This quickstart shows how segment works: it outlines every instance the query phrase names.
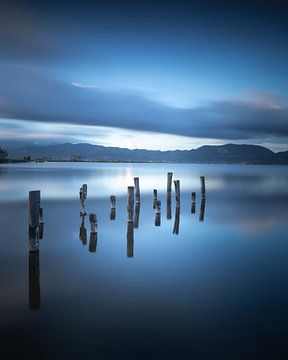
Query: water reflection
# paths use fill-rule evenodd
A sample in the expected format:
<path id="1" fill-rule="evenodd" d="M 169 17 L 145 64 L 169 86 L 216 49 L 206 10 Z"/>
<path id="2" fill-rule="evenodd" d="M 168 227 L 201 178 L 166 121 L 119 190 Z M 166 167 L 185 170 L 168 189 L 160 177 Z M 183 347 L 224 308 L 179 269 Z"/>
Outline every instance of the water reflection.
<path id="1" fill-rule="evenodd" d="M 134 218 L 133 225 L 135 229 L 138 229 L 139 225 L 140 211 L 140 203 L 136 203 L 134 215 Z"/>
<path id="2" fill-rule="evenodd" d="M 95 232 L 96 233 L 91 232 L 90 235 L 89 248 L 89 252 L 93 252 L 92 253 L 96 252 L 97 244 L 97 233 Z"/>
<path id="3" fill-rule="evenodd" d="M 178 235 L 179 234 L 180 220 L 180 207 L 176 207 L 175 216 L 173 231 L 173 235 L 174 234 Z"/>
<path id="4" fill-rule="evenodd" d="M 79 233 L 79 239 L 81 240 L 83 245 L 86 245 L 87 243 L 87 231 L 85 225 L 85 219 L 86 215 L 81 215 L 81 223 Z"/>
<path id="5" fill-rule="evenodd" d="M 134 255 L 134 228 L 133 223 L 129 222 L 127 222 L 127 257 L 133 257 Z"/>
<path id="6" fill-rule="evenodd" d="M 34 311 L 40 309 L 40 277 L 39 256 L 39 251 L 29 251 L 29 306 L 30 310 Z"/>
<path id="7" fill-rule="evenodd" d="M 205 210 L 205 206 L 206 202 L 205 198 L 202 198 L 201 202 L 200 209 L 199 221 L 203 222 L 204 220 Z"/>

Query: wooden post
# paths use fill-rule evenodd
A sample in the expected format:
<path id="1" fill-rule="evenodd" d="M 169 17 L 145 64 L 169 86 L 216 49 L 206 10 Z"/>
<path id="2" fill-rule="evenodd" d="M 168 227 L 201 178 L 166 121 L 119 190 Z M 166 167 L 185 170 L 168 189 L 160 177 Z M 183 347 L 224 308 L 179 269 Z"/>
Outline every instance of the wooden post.
<path id="1" fill-rule="evenodd" d="M 206 201 L 205 198 L 202 198 L 201 202 L 200 209 L 199 221 L 203 222 L 204 221 L 205 209 L 205 205 Z"/>
<path id="2" fill-rule="evenodd" d="M 139 226 L 140 209 L 140 204 L 136 204 L 135 208 L 134 219 L 133 224 L 134 228 L 138 228 Z"/>
<path id="3" fill-rule="evenodd" d="M 205 183 L 205 176 L 200 176 L 201 192 L 201 198 L 204 199 L 206 198 L 206 194 Z"/>
<path id="4" fill-rule="evenodd" d="M 90 235 L 89 248 L 89 252 L 93 253 L 96 252 L 97 244 L 97 232 L 93 233 L 91 231 Z"/>
<path id="5" fill-rule="evenodd" d="M 89 216 L 90 228 L 90 232 L 92 233 L 96 233 L 97 231 L 97 219 L 96 214 L 92 213 L 90 213 Z"/>
<path id="6" fill-rule="evenodd" d="M 176 207 L 175 218 L 174 224 L 173 233 L 174 234 L 178 235 L 179 234 L 180 218 L 180 207 Z"/>
<path id="7" fill-rule="evenodd" d="M 133 223 L 129 222 L 128 221 L 127 228 L 127 257 L 131 258 L 132 257 L 134 256 L 134 232 Z"/>
<path id="8" fill-rule="evenodd" d="M 43 239 L 44 235 L 44 229 L 43 214 L 43 208 L 40 208 L 39 213 L 39 239 Z"/>
<path id="9" fill-rule="evenodd" d="M 171 197 L 172 189 L 172 180 L 173 174 L 172 172 L 168 172 L 167 175 L 167 197 L 171 196 L 169 197 Z"/>
<path id="10" fill-rule="evenodd" d="M 32 252 L 38 252 L 39 250 L 39 228 L 37 227 L 31 227 L 29 224 L 29 251 Z"/>
<path id="11" fill-rule="evenodd" d="M 86 191 L 85 193 L 85 188 L 82 187 L 86 184 L 84 184 L 80 189 L 79 193 L 81 209 L 80 210 L 80 216 L 86 216 L 85 207 L 85 201 L 87 193 L 87 188 L 86 186 Z"/>
<path id="12" fill-rule="evenodd" d="M 153 209 L 155 209 L 157 198 L 157 189 L 153 189 Z"/>
<path id="13" fill-rule="evenodd" d="M 174 180 L 174 184 L 176 197 L 176 207 L 180 207 L 180 180 Z"/>
<path id="14" fill-rule="evenodd" d="M 29 253 L 29 306 L 30 310 L 35 311 L 39 310 L 40 308 L 40 277 L 39 256 L 39 252 L 35 252 L 31 251 Z"/>
<path id="15" fill-rule="evenodd" d="M 34 228 L 38 227 L 39 223 L 40 207 L 40 190 L 35 190 L 37 191 L 30 191 L 29 194 L 29 225 Z"/>
<path id="16" fill-rule="evenodd" d="M 116 196 L 112 195 L 110 197 L 110 220 L 115 220 L 116 216 Z"/>
<path id="17" fill-rule="evenodd" d="M 83 245 L 86 245 L 87 243 L 87 232 L 85 226 L 85 215 L 82 215 L 81 218 L 82 219 L 80 228 L 79 233 L 79 237 L 82 242 Z"/>
<path id="18" fill-rule="evenodd" d="M 159 200 L 157 200 L 155 204 L 155 226 L 160 226 L 161 224 L 161 201 Z"/>
<path id="19" fill-rule="evenodd" d="M 195 212 L 195 208 L 196 202 L 195 204 L 196 200 L 196 194 L 197 193 L 193 192 L 191 194 L 192 199 L 191 212 L 192 213 L 194 214 Z"/>
<path id="20" fill-rule="evenodd" d="M 128 217 L 127 221 L 133 223 L 134 204 L 134 187 L 130 186 L 128 188 L 128 202 L 127 207 Z"/>
<path id="21" fill-rule="evenodd" d="M 140 192 L 139 181 L 139 177 L 134 177 L 135 194 L 135 198 L 136 204 L 140 204 Z"/>
<path id="22" fill-rule="evenodd" d="M 166 210 L 166 217 L 168 220 L 172 218 L 171 202 L 172 202 L 171 196 L 172 192 L 172 180 L 173 174 L 172 172 L 168 172 L 167 175 L 167 193 Z"/>
<path id="23" fill-rule="evenodd" d="M 110 198 L 110 208 L 112 209 L 116 207 L 116 196 L 115 195 L 111 195 Z"/>
<path id="24" fill-rule="evenodd" d="M 87 184 L 83 184 L 82 186 L 84 199 L 86 200 L 87 196 Z"/>

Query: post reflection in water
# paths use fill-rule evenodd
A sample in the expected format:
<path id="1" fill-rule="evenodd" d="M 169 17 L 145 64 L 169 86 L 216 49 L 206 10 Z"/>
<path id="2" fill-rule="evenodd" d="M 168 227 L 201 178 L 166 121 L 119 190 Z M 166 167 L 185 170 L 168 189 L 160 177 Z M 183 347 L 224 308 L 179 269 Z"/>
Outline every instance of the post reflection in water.
<path id="1" fill-rule="evenodd" d="M 129 222 L 127 224 L 127 257 L 133 257 L 134 255 L 134 230 L 133 223 Z"/>
<path id="2" fill-rule="evenodd" d="M 97 244 L 97 234 L 96 232 L 92 233 L 91 231 L 90 235 L 89 248 L 89 252 L 96 252 Z"/>
<path id="3" fill-rule="evenodd" d="M 199 221 L 203 222 L 204 220 L 205 210 L 205 206 L 206 202 L 205 198 L 202 198 L 201 202 L 200 209 Z"/>
<path id="4" fill-rule="evenodd" d="M 79 238 L 82 242 L 83 245 L 86 245 L 87 243 L 87 231 L 85 227 L 85 215 L 81 215 L 81 224 L 79 232 Z"/>
<path id="5" fill-rule="evenodd" d="M 178 235 L 179 234 L 180 218 L 180 207 L 176 207 L 175 216 L 174 224 L 173 233 L 174 234 Z"/>
<path id="6" fill-rule="evenodd" d="M 115 220 L 116 218 L 116 208 L 111 208 L 110 213 L 110 220 Z"/>
<path id="7" fill-rule="evenodd" d="M 138 203 L 137 205 L 136 203 L 134 215 L 133 225 L 135 229 L 138 229 L 139 225 L 140 209 L 140 204 Z"/>
<path id="8" fill-rule="evenodd" d="M 35 311 L 40 309 L 40 280 L 39 259 L 39 251 L 29 251 L 29 306 L 30 310 Z"/>
<path id="9" fill-rule="evenodd" d="M 172 215 L 171 202 L 171 195 L 169 195 L 167 196 L 166 209 L 166 217 L 168 220 L 172 219 Z"/>

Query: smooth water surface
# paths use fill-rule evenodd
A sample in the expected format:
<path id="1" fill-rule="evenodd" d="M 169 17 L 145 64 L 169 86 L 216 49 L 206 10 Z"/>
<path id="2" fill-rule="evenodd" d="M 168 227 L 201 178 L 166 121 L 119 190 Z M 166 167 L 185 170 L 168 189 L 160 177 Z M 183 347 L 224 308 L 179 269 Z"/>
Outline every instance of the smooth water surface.
<path id="1" fill-rule="evenodd" d="M 146 164 L 64 163 L 0 165 L 0 285 L 2 290 L 0 300 L 0 359 L 20 358 L 25 355 L 43 359 L 218 359 L 285 359 L 288 355 L 288 167 L 282 166 Z M 40 242 L 39 254 L 29 254 L 28 227 L 28 191 L 40 189 L 44 216 L 44 238 Z M 141 205 L 132 228 L 127 225 L 127 186 L 133 185 L 133 176 L 140 177 Z M 81 226 L 79 188 L 84 183 L 88 183 L 87 213 L 96 212 L 98 224 L 97 238 L 91 237 L 88 215 Z M 180 213 L 176 215 L 174 191 L 172 195 L 171 219 L 166 204 L 166 178 L 168 170 L 173 172 L 173 179 L 180 179 L 181 195 Z M 153 208 L 153 189 L 157 189 L 162 205 L 160 226 L 155 226 L 155 212 Z M 203 174 L 206 178 L 206 202 L 201 204 L 199 178 Z M 112 194 L 117 196 L 115 220 L 111 220 L 109 198 Z M 191 212 L 191 191 L 196 191 L 195 213 Z"/>

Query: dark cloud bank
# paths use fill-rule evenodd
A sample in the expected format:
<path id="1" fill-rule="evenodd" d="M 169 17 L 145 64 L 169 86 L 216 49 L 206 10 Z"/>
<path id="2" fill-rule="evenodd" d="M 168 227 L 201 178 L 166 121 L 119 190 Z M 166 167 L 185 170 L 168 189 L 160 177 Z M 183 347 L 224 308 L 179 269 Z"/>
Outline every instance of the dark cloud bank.
<path id="1" fill-rule="evenodd" d="M 31 67 L 7 66 L 2 68 L 0 75 L 0 117 L 5 118 L 29 120 L 48 122 L 63 122 L 79 124 L 108 126 L 175 134 L 196 137 L 224 139 L 251 139 L 263 137 L 288 137 L 288 109 L 287 105 L 280 104 L 278 99 L 266 95 L 254 101 L 228 101 L 214 102 L 194 109 L 182 109 L 170 107 L 158 102 L 149 99 L 134 92 L 101 90 L 94 87 L 87 87 L 79 83 L 72 84 L 59 81 L 45 76 L 39 69 Z"/>

